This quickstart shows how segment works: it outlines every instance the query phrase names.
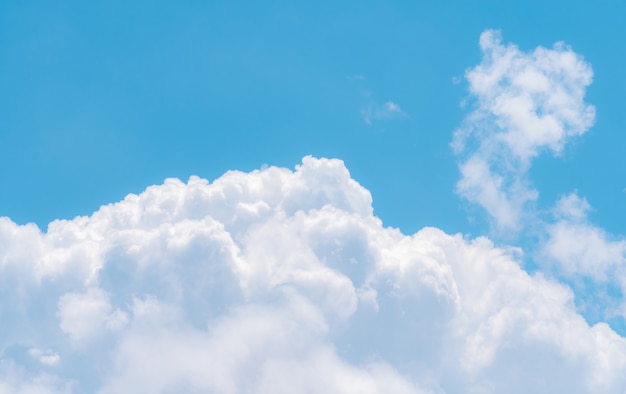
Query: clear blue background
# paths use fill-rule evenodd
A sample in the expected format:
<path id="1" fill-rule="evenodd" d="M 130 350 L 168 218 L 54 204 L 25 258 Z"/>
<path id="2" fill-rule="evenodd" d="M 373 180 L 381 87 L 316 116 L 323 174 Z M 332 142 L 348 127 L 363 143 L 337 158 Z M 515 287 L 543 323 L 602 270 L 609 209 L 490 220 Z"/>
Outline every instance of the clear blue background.
<path id="1" fill-rule="evenodd" d="M 169 177 L 186 178 L 193 173 L 213 180 L 230 168 L 248 171 L 266 164 L 293 167 L 305 155 L 343 158 L 354 177 L 372 192 L 376 214 L 387 224 L 410 233 L 430 224 L 451 232 L 480 234 L 487 228 L 484 220 L 453 193 L 458 171 L 448 143 L 465 113 L 459 104 L 467 95 L 463 72 L 481 61 L 477 41 L 483 29 L 501 28 L 505 42 L 516 42 L 524 51 L 563 40 L 592 64 L 596 76 L 586 99 L 597 107 L 597 125 L 567 148 L 562 158 L 543 156 L 534 165 L 531 176 L 541 193 L 540 206 L 549 207 L 559 195 L 577 189 L 595 209 L 591 218 L 610 232 L 623 233 L 626 214 L 626 136 L 626 45 L 625 2 L 576 1 L 405 1 L 313 2 L 261 1 L 255 2 L 61 1 L 0 1 L 0 214 L 20 223 L 35 221 L 44 230 L 50 220 L 88 214 L 100 207 Z M 370 101 L 397 103 L 408 116 L 365 123 L 360 112 Z"/>

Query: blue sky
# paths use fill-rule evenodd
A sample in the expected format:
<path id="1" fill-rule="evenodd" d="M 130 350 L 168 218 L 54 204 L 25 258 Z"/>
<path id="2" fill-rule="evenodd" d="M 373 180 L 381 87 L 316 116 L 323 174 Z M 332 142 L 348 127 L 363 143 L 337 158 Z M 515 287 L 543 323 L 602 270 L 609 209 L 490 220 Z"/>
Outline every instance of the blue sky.
<path id="1" fill-rule="evenodd" d="M 23 2 L 3 1 L 0 7 L 0 218 L 0 320 L 12 322 L 0 336 L 0 392 L 119 392 L 144 382 L 146 365 L 162 374 L 145 391 L 279 392 L 309 388 L 316 392 L 349 392 L 359 385 L 374 393 L 393 387 L 396 392 L 624 392 L 626 373 L 626 229 L 626 138 L 623 106 L 626 101 L 625 5 L 616 2 L 477 1 L 473 2 L 319 2 L 309 5 L 283 1 L 223 2 Z M 152 361 L 177 358 L 180 368 Z M 610 360 L 603 367 L 593 364 L 599 358 Z"/>
<path id="2" fill-rule="evenodd" d="M 467 95 L 463 72 L 478 61 L 477 36 L 487 28 L 502 29 L 505 39 L 527 49 L 563 40 L 592 64 L 596 73 L 587 97 L 598 109 L 597 124 L 585 137 L 568 148 L 562 159 L 540 157 L 533 178 L 548 201 L 576 187 L 598 207 L 612 206 L 594 211 L 592 215 L 613 231 L 620 231 L 616 213 L 625 214 L 622 146 L 624 138 L 620 103 L 624 102 L 624 51 L 617 40 L 623 35 L 617 3 L 551 2 L 396 3 L 371 1 L 363 3 L 296 5 L 285 2 L 262 2 L 240 6 L 218 2 L 189 2 L 182 5 L 116 2 L 86 6 L 78 2 L 3 2 L 0 14 L 2 57 L 0 64 L 2 163 L 1 182 L 13 192 L 0 196 L 1 213 L 20 223 L 34 221 L 43 228 L 53 219 L 88 214 L 102 205 L 171 176 L 185 178 L 194 173 L 212 179 L 229 169 L 251 170 L 265 163 L 292 167 L 304 154 L 342 158 L 356 178 L 375 194 L 375 209 L 385 223 L 412 232 L 426 225 L 436 225 L 450 232 L 481 232 L 467 223 L 464 208 L 453 192 L 458 170 L 448 144 L 464 114 L 458 105 Z M 407 116 L 364 123 L 361 112 L 371 101 L 381 106 L 389 100 L 400 106 Z"/>

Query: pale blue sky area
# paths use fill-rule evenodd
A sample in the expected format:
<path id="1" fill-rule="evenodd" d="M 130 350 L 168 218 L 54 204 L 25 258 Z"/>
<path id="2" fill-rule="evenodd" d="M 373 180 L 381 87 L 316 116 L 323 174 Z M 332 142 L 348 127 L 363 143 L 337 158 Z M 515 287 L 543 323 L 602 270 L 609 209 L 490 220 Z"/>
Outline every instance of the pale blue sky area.
<path id="1" fill-rule="evenodd" d="M 557 197 L 576 189 L 593 205 L 592 219 L 610 231 L 620 232 L 626 212 L 626 177 L 624 104 L 626 100 L 626 49 L 621 42 L 626 33 L 623 2 L 476 1 L 472 2 L 318 2 L 306 5 L 283 1 L 241 2 L 72 2 L 2 1 L 0 9 L 0 213 L 19 223 L 34 221 L 44 228 L 50 220 L 88 214 L 105 204 L 169 177 L 186 178 L 193 173 L 213 180 L 228 169 L 251 170 L 265 164 L 293 167 L 305 155 L 343 158 L 354 177 L 373 193 L 376 214 L 388 225 L 397 226 L 408 234 L 430 224 L 451 232 L 481 234 L 486 224 L 469 209 L 453 190 L 460 174 L 448 143 L 467 110 L 459 106 L 468 93 L 463 71 L 479 62 L 478 36 L 487 28 L 501 29 L 505 42 L 514 42 L 524 51 L 563 40 L 592 65 L 595 75 L 585 100 L 597 107 L 596 126 L 568 147 L 560 160 L 544 154 L 533 166 L 530 177 L 541 194 L 540 205 L 551 206 Z M 390 101 L 404 112 L 386 118 L 384 107 Z"/>

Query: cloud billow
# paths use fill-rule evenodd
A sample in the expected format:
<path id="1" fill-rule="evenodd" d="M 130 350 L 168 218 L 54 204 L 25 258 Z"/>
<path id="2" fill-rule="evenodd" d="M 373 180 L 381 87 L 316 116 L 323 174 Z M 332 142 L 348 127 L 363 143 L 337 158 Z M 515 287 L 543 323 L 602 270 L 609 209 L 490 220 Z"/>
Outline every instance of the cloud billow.
<path id="1" fill-rule="evenodd" d="M 529 275 L 519 266 L 517 249 L 496 248 L 487 238 L 467 239 L 428 227 L 410 236 L 385 226 L 373 215 L 371 194 L 351 178 L 342 161 L 307 157 L 294 171 L 273 166 L 248 173 L 232 171 L 211 183 L 195 176 L 185 183 L 172 179 L 102 208 L 90 216 L 52 222 L 44 234 L 34 225 L 19 226 L 6 218 L 0 219 L 0 275 L 3 293 L 0 303 L 3 324 L 0 392 L 100 393 L 145 392 L 289 393 L 297 392 L 430 393 L 622 392 L 626 387 L 626 341 L 602 322 L 590 327 L 574 309 L 572 290 L 539 274 Z"/>

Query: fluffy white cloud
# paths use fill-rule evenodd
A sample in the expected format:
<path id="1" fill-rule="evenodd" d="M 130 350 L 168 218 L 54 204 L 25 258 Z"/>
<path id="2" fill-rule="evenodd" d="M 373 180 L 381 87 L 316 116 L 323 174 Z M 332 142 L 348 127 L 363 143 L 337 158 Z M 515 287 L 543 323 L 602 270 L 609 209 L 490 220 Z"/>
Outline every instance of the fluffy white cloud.
<path id="1" fill-rule="evenodd" d="M 384 226 L 373 214 L 370 193 L 353 180 L 341 161 L 306 157 L 295 171 L 273 167 L 247 173 L 232 171 L 211 183 L 194 176 L 186 183 L 173 179 L 103 208 L 88 217 L 53 222 L 44 234 L 34 225 L 19 226 L 5 218 L 0 221 L 0 314 L 2 318 L 0 392 L 89 392 L 106 393 L 207 392 L 230 393 L 356 392 L 432 393 L 623 392 L 626 388 L 626 341 L 602 322 L 590 327 L 574 309 L 571 289 L 538 275 L 529 275 L 518 265 L 519 250 L 496 248 L 486 237 L 470 240 L 429 227 L 409 236 Z"/>
<path id="2" fill-rule="evenodd" d="M 593 74 L 590 66 L 578 55 L 562 43 L 556 43 L 552 49 L 540 47 L 529 53 L 524 53 L 513 44 L 503 45 L 499 32 L 489 30 L 481 35 L 480 42 L 483 58 L 480 64 L 466 72 L 470 93 L 475 100 L 475 107 L 455 134 L 452 145 L 457 154 L 461 156 L 460 170 L 462 177 L 456 186 L 459 194 L 470 201 L 481 205 L 492 218 L 499 229 L 517 230 L 520 226 L 521 216 L 527 204 L 537 199 L 538 193 L 531 186 L 526 176 L 532 160 L 543 151 L 548 150 L 558 155 L 570 138 L 583 134 L 594 123 L 595 108 L 584 103 L 585 88 L 591 83 Z"/>
<path id="3" fill-rule="evenodd" d="M 623 278 L 622 271 L 626 261 L 626 240 L 611 235 L 602 229 L 588 222 L 587 216 L 590 206 L 586 200 L 580 197 L 575 193 L 571 193 L 558 201 L 553 211 L 557 221 L 553 224 L 547 226 L 548 238 L 543 248 L 543 254 L 563 273 L 569 276 L 577 275 L 590 277 L 596 281 L 619 280 Z"/>

